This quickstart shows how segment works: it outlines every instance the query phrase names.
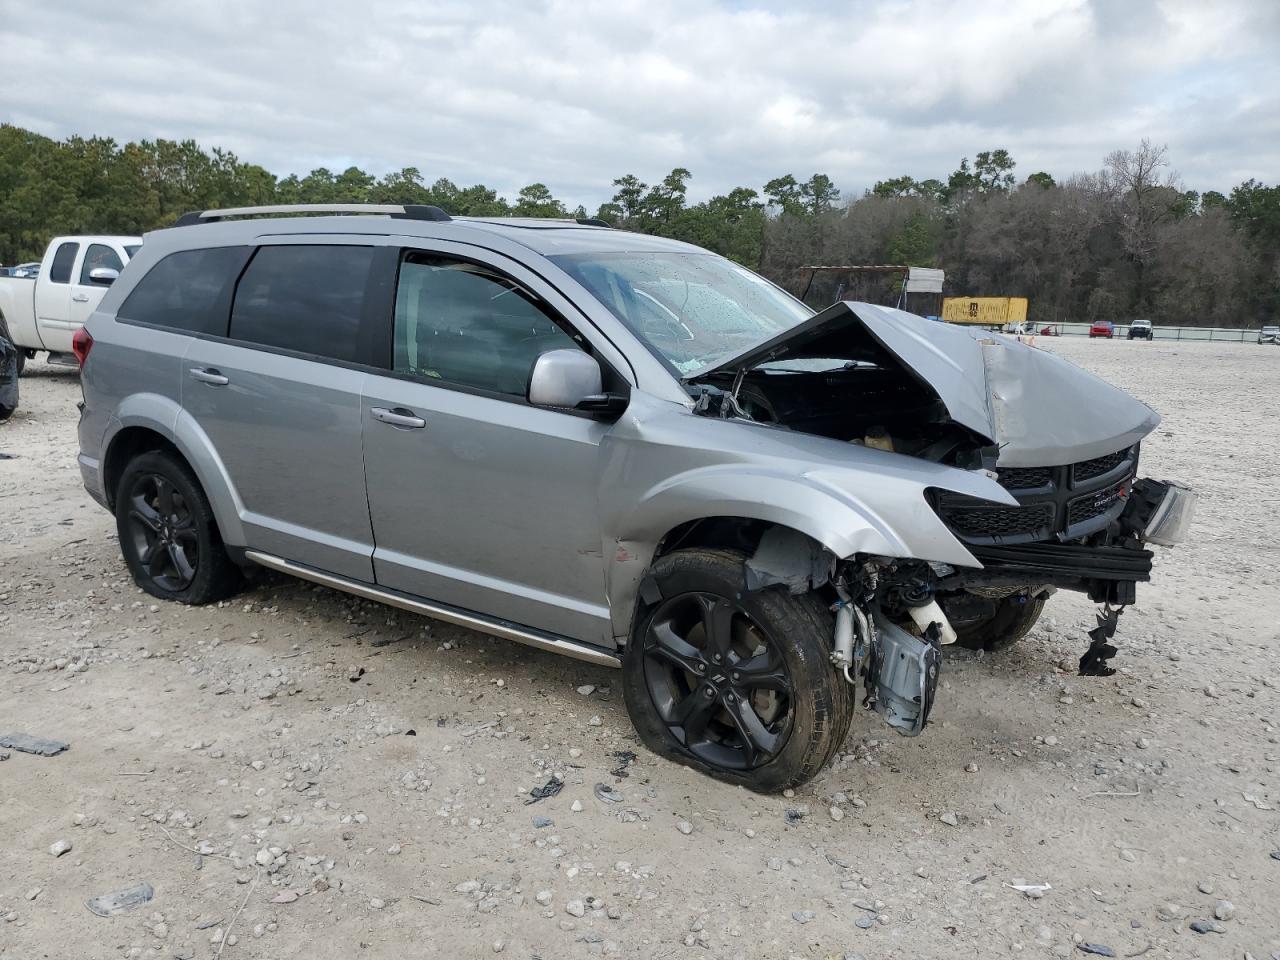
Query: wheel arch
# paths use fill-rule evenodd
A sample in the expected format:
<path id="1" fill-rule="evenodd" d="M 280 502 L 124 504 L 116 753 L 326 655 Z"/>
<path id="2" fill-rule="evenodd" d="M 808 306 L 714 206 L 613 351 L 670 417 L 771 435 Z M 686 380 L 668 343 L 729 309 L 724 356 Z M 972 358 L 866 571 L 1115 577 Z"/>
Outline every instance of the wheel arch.
<path id="1" fill-rule="evenodd" d="M 103 493 L 109 508 L 114 510 L 116 490 L 124 470 L 132 458 L 148 450 L 164 450 L 181 459 L 193 473 L 210 502 L 222 541 L 229 547 L 247 547 L 241 517 L 242 505 L 228 474 L 210 440 L 196 422 L 167 398 L 131 398 L 113 420 L 104 438 L 102 467 Z"/>
<path id="2" fill-rule="evenodd" d="M 733 547 L 751 555 L 767 531 L 777 528 L 797 534 L 840 559 L 862 552 L 890 556 L 909 556 L 911 551 L 893 529 L 868 507 L 841 495 L 839 491 L 804 479 L 736 470 L 707 476 L 695 476 L 650 492 L 613 528 L 620 531 L 609 546 L 606 576 L 615 641 L 622 646 L 629 639 L 638 609 L 640 585 L 654 560 L 684 546 Z"/>

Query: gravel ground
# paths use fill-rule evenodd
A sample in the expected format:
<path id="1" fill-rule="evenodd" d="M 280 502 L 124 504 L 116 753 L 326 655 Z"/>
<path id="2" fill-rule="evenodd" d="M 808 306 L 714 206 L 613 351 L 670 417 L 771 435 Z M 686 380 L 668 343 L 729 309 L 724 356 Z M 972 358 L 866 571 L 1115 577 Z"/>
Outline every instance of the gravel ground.
<path id="1" fill-rule="evenodd" d="M 760 797 L 654 758 L 635 743 L 616 674 L 273 576 L 226 605 L 196 609 L 155 603 L 129 582 L 116 547 L 113 520 L 84 495 L 75 465 L 76 376 L 37 362 L 22 383 L 22 409 L 1 431 L 0 509 L 0 734 L 14 729 L 70 741 L 70 751 L 49 759 L 16 752 L 0 765 L 0 957 L 481 957 L 866 957 L 1082 956 L 1083 944 L 1102 944 L 1118 957 L 1280 957 L 1280 766 L 1278 553 L 1280 350 L 1252 345 L 1069 341 L 1044 343 L 1141 396 L 1166 416 L 1144 451 L 1144 473 L 1189 481 L 1202 495 L 1193 541 L 1158 557 L 1156 577 L 1122 619 L 1116 677 L 1081 679 L 1068 670 L 1083 650 L 1092 607 L 1078 595 L 1058 594 L 1030 638 L 1007 655 L 950 654 L 931 728 L 920 739 L 902 739 L 872 717 L 859 717 L 836 763 L 793 797 Z M 153 901 L 111 919 L 93 915 L 84 901 L 145 881 L 154 887 Z M 560 794 L 531 804 L 529 791 L 557 775 L 565 782 Z M 621 802 L 598 799 L 595 784 L 612 785 Z M 1049 884 L 1027 896 L 1011 884 Z"/>

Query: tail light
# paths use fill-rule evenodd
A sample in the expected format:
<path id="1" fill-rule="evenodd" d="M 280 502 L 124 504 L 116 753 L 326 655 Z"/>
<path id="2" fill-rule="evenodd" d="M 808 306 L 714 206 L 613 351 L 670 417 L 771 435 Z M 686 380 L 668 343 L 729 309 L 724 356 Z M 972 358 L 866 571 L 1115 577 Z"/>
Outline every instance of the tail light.
<path id="1" fill-rule="evenodd" d="M 81 326 L 74 335 L 72 341 L 72 350 L 78 362 L 80 369 L 84 367 L 94 342 L 92 337 L 85 327 Z"/>

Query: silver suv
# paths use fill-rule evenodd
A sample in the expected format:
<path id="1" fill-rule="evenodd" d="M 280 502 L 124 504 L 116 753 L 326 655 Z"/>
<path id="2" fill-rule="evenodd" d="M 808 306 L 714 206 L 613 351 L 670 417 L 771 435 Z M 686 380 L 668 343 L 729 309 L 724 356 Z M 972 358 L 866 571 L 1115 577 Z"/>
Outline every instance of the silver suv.
<path id="1" fill-rule="evenodd" d="M 1084 591 L 1105 607 L 1080 669 L 1105 675 L 1117 613 L 1152 570 L 1146 542 L 1171 543 L 1182 534 L 1194 497 L 1178 485 L 1136 479 L 1139 442 L 1159 421 L 1144 404 L 1062 360 L 1006 337 L 934 323 L 900 311 L 849 302 L 816 313 L 752 271 L 690 245 L 576 221 L 451 218 L 433 206 L 211 210 L 151 234 L 76 339 L 84 392 L 79 462 L 89 494 L 116 515 L 123 558 L 142 590 L 193 605 L 228 597 L 255 565 L 590 662 L 622 667 L 626 706 L 643 741 L 658 753 L 760 791 L 777 791 L 813 777 L 841 745 L 858 701 L 905 735 L 919 734 L 931 714 L 944 644 L 996 649 L 1025 636 L 1055 587 Z"/>

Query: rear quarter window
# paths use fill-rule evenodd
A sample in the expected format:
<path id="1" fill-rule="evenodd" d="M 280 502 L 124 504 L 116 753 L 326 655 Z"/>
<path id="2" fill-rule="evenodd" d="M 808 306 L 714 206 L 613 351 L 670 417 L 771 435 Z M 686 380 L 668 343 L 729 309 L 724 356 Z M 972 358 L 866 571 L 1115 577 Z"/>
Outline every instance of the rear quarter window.
<path id="1" fill-rule="evenodd" d="M 188 332 L 226 336 L 232 286 L 252 251 L 246 247 L 221 247 L 176 252 L 163 258 L 148 271 L 129 294 L 117 312 L 118 320 Z"/>
<path id="2" fill-rule="evenodd" d="M 56 251 L 49 270 L 49 280 L 53 283 L 65 284 L 70 282 L 73 265 L 79 249 L 79 244 L 75 242 L 63 242 Z"/>

